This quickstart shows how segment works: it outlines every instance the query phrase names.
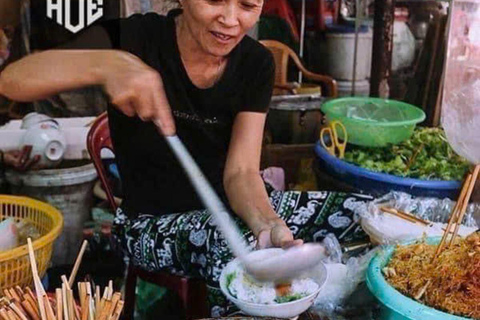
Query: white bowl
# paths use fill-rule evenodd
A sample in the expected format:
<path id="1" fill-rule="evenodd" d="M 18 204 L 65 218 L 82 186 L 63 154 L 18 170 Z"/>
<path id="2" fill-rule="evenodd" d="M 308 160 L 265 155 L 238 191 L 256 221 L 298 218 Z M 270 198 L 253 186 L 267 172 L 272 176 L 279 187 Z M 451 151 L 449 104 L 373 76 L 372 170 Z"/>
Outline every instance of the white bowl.
<path id="1" fill-rule="evenodd" d="M 40 168 L 50 168 L 55 166 L 62 161 L 67 145 L 65 137 L 62 131 L 49 123 L 41 123 L 33 126 L 29 129 L 27 129 L 22 138 L 20 144 L 20 150 L 25 146 L 32 146 L 32 149 L 30 157 L 32 158 L 35 156 L 39 155 L 40 159 L 37 165 Z"/>
<path id="2" fill-rule="evenodd" d="M 29 112 L 22 120 L 21 129 L 28 129 L 40 123 L 44 122 L 55 121 L 50 117 L 46 115 L 35 112 Z"/>
<path id="3" fill-rule="evenodd" d="M 319 288 L 311 294 L 303 298 L 290 302 L 278 304 L 260 304 L 242 301 L 232 296 L 226 286 L 226 275 L 238 269 L 241 261 L 237 258 L 227 264 L 221 273 L 219 283 L 220 281 L 220 287 L 224 295 L 231 301 L 241 310 L 248 315 L 255 316 L 286 318 L 293 318 L 304 312 L 311 307 L 326 281 L 327 279 L 327 271 L 322 262 L 310 272 L 302 275 L 302 278 L 308 277 L 315 281 Z M 273 248 L 254 251 L 250 253 L 260 260 L 261 258 L 281 253 L 284 249 L 274 248 Z"/>

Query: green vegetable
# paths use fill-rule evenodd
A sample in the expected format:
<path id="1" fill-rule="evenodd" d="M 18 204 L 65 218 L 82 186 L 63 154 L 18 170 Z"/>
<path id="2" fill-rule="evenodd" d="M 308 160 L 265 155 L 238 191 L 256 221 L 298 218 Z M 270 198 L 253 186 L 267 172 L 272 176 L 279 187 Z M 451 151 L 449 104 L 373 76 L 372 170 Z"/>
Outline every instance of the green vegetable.
<path id="1" fill-rule="evenodd" d="M 277 297 L 275 298 L 275 302 L 280 303 L 285 303 L 293 301 L 300 299 L 304 297 L 304 294 L 299 293 L 295 293 L 295 294 L 286 295 L 286 296 Z"/>
<path id="2" fill-rule="evenodd" d="M 420 128 L 416 129 L 414 133 L 410 139 L 397 145 L 393 145 L 382 148 L 376 148 L 353 146 L 349 145 L 349 149 L 345 154 L 344 160 L 369 170 L 391 174 L 403 177 L 408 177 L 429 180 L 463 180 L 463 177 L 469 169 L 470 165 L 467 160 L 456 154 L 448 143 L 442 128 Z"/>
<path id="3" fill-rule="evenodd" d="M 230 291 L 230 286 L 233 281 L 234 280 L 236 276 L 236 272 L 233 272 L 226 275 L 226 286 L 228 290 L 232 296 L 236 297 L 236 295 L 232 293 L 231 289 Z"/>

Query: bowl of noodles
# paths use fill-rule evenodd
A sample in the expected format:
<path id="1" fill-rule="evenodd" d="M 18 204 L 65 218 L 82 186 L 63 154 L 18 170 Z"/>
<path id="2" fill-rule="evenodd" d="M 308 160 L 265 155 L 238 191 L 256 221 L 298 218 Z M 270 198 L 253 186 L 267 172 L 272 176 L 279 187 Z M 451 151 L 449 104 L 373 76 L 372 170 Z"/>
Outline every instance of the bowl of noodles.
<path id="1" fill-rule="evenodd" d="M 256 316 L 284 318 L 292 318 L 297 316 L 307 310 L 314 302 L 320 291 L 327 279 L 327 272 L 325 266 L 321 263 L 307 274 L 303 274 L 287 283 L 279 284 L 275 284 L 271 282 L 258 282 L 246 272 L 241 261 L 237 258 L 228 263 L 222 271 L 220 278 L 220 287 L 225 296 L 247 315 Z M 261 259 L 268 256 L 281 253 L 283 249 L 275 248 L 253 251 L 251 255 Z"/>
<path id="2" fill-rule="evenodd" d="M 367 273 L 367 286 L 380 303 L 380 320 L 455 320 L 480 319 L 480 234 L 476 232 L 465 238 L 457 239 L 454 244 L 443 250 L 433 264 L 431 262 L 438 244 L 442 238 L 429 238 L 405 242 L 397 246 L 387 246 L 371 260 Z"/>

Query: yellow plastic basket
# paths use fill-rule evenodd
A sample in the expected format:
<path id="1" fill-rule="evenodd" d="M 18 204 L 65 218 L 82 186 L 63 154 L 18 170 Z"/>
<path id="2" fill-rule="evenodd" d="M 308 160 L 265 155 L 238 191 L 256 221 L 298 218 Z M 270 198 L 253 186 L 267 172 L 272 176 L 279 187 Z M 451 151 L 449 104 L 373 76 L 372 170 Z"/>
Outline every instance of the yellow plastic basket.
<path id="1" fill-rule="evenodd" d="M 43 278 L 51 259 L 54 240 L 59 236 L 63 227 L 63 217 L 61 213 L 49 204 L 26 197 L 10 196 L 0 195 L 0 221 L 10 217 L 18 221 L 26 219 L 33 224 L 39 230 L 41 237 L 33 242 L 33 246 L 35 253 L 39 275 Z M 0 252 L 0 293 L 3 289 L 13 287 L 17 285 L 21 287 L 27 286 L 33 284 L 33 279 L 28 254 L 27 244 L 7 251 Z"/>

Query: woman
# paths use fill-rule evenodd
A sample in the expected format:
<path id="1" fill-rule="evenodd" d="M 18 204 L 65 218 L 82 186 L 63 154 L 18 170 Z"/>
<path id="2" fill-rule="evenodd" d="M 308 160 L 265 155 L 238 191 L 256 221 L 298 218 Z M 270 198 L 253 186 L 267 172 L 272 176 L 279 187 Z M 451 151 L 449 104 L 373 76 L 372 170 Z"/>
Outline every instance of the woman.
<path id="1" fill-rule="evenodd" d="M 211 289 L 211 311 L 214 316 L 225 314 L 225 309 L 214 294 L 220 272 L 231 256 L 223 238 L 216 230 L 178 163 L 170 152 L 158 130 L 164 135 L 178 134 L 194 157 L 216 190 L 237 216 L 247 240 L 258 247 L 299 245 L 303 240 L 294 240 L 292 230 L 300 237 L 312 241 L 328 233 L 318 226 L 326 221 L 322 209 L 337 210 L 334 218 L 339 232 L 350 225 L 351 218 L 346 217 L 340 208 L 346 195 L 330 195 L 326 193 L 273 193 L 270 200 L 259 172 L 259 167 L 263 130 L 274 79 L 274 64 L 271 54 L 261 45 L 244 34 L 258 21 L 264 0 L 181 0 L 182 11 L 171 11 L 166 18 L 155 14 L 136 15 L 124 20 L 109 22 L 89 31 L 77 41 L 77 45 L 87 47 L 85 39 L 97 39 L 94 48 L 112 48 L 121 50 L 54 50 L 32 55 L 9 66 L 0 76 L 0 94 L 22 101 L 37 100 L 63 91 L 86 86 L 101 85 L 110 98 L 109 117 L 112 138 L 123 186 L 124 200 L 115 220 L 115 235 L 135 264 L 150 270 L 166 269 L 170 271 L 205 277 Z"/>

